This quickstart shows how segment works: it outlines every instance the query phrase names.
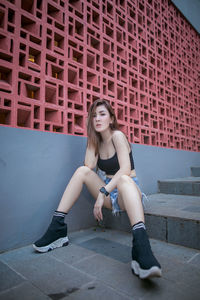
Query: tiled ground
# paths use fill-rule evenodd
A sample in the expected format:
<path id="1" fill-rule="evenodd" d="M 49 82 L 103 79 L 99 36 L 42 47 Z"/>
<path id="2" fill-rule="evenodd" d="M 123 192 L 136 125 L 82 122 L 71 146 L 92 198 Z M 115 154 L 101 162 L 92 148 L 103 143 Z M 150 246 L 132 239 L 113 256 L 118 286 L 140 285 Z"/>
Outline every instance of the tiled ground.
<path id="1" fill-rule="evenodd" d="M 15 300 L 21 299 L 34 300 L 53 299 L 72 300 L 85 299 L 89 300 L 112 299 L 118 300 L 133 299 L 151 299 L 182 300 L 199 299 L 200 291 L 200 251 L 171 244 L 151 239 L 151 244 L 154 252 L 161 264 L 163 269 L 163 274 L 162 278 L 147 280 L 141 280 L 132 274 L 130 269 L 131 253 L 131 234 L 119 231 L 111 230 L 104 230 L 101 228 L 91 228 L 91 229 L 75 232 L 69 235 L 70 241 L 70 245 L 44 254 L 39 254 L 33 251 L 32 245 L 0 254 L 0 300 Z"/>

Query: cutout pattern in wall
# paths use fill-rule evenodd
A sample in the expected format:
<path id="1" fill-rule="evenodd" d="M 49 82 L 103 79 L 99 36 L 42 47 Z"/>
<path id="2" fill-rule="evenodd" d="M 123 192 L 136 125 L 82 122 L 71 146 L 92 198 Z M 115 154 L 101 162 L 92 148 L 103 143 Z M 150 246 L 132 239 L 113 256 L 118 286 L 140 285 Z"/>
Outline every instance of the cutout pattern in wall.
<path id="1" fill-rule="evenodd" d="M 76 135 L 86 135 L 86 122 L 88 106 L 97 98 L 104 98 L 110 101 L 116 112 L 121 128 L 129 138 L 129 142 L 195 151 L 200 151 L 200 36 L 170 1 L 166 0 L 71 0 L 67 1 L 61 0 L 2 0 L 0 4 L 0 125 Z"/>

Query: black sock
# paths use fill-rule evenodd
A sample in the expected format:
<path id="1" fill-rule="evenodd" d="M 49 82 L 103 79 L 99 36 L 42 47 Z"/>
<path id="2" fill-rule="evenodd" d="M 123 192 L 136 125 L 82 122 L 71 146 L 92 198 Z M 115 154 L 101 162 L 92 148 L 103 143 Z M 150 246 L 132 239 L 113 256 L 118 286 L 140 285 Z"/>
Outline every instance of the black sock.
<path id="1" fill-rule="evenodd" d="M 132 226 L 132 231 L 134 231 L 138 229 L 143 228 L 145 231 L 146 229 L 145 224 L 141 221 L 137 223 Z"/>

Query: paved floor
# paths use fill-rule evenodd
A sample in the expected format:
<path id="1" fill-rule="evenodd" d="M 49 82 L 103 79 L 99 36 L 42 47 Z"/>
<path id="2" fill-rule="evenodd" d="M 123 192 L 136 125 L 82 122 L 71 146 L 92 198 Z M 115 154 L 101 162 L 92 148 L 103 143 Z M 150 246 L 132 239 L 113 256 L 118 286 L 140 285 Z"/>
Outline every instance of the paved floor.
<path id="1" fill-rule="evenodd" d="M 15 300 L 41 300 L 46 299 L 61 300 L 86 300 L 99 300 L 106 299 L 113 300 L 156 299 L 179 300 L 190 299 L 194 300 L 199 299 L 200 291 L 200 251 L 171 244 L 151 239 L 152 248 L 163 269 L 163 274 L 162 278 L 147 280 L 141 280 L 132 274 L 130 269 L 131 251 L 131 234 L 113 230 L 106 230 L 98 227 L 76 232 L 70 234 L 70 245 L 44 254 L 35 253 L 31 245 L 26 247 L 0 254 L 0 300 Z"/>

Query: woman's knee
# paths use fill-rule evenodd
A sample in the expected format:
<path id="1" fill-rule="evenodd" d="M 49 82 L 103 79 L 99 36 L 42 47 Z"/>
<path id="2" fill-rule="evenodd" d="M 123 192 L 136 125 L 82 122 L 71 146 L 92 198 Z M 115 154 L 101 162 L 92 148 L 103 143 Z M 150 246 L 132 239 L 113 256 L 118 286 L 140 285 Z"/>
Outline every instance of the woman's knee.
<path id="1" fill-rule="evenodd" d="M 130 176 L 124 175 L 122 175 L 119 180 L 117 186 L 117 187 L 121 193 L 122 192 L 124 191 L 122 190 L 128 188 L 126 187 L 131 187 L 131 190 L 133 195 L 138 195 L 141 199 L 142 195 L 140 189 Z"/>
<path id="2" fill-rule="evenodd" d="M 82 166 L 78 167 L 75 173 L 76 175 L 85 177 L 86 176 L 91 172 L 91 169 L 89 167 L 85 166 Z"/>
<path id="3" fill-rule="evenodd" d="M 126 175 L 122 175 L 119 179 L 117 183 L 117 188 L 119 189 L 124 188 L 122 187 L 128 184 L 132 184 L 132 180 L 131 180 L 130 176 Z"/>
<path id="4" fill-rule="evenodd" d="M 88 172 L 92 170 L 86 166 L 81 166 L 77 168 L 75 173 L 83 174 L 84 175 L 88 173 Z"/>

